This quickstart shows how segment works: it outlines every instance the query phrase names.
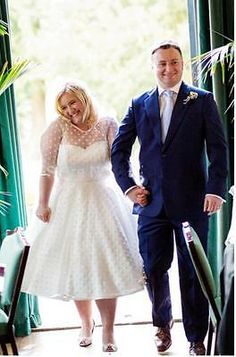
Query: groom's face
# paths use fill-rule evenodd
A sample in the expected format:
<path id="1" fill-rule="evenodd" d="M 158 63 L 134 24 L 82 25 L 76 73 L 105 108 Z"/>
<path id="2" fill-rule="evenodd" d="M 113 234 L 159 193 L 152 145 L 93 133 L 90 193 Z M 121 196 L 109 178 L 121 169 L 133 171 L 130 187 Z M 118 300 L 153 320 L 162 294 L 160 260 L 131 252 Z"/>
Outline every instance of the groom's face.
<path id="1" fill-rule="evenodd" d="M 165 89 L 170 88 L 174 86 L 181 81 L 183 72 L 183 60 L 181 55 L 179 51 L 172 47 L 167 49 L 159 49 L 153 54 L 152 59 L 152 63 L 155 76 L 156 76 L 157 82 L 161 87 Z"/>

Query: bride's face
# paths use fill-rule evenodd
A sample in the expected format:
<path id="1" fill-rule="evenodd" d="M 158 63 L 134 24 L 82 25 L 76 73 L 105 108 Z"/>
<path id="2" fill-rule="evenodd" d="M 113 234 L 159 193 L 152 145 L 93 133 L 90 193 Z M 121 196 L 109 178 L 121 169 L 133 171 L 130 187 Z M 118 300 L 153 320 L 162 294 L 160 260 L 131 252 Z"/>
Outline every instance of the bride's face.
<path id="1" fill-rule="evenodd" d="M 84 107 L 80 100 L 72 93 L 64 93 L 61 97 L 59 101 L 60 108 L 62 113 L 66 118 L 70 119 L 73 124 L 75 125 L 81 122 L 82 120 L 83 115 L 84 111 Z"/>

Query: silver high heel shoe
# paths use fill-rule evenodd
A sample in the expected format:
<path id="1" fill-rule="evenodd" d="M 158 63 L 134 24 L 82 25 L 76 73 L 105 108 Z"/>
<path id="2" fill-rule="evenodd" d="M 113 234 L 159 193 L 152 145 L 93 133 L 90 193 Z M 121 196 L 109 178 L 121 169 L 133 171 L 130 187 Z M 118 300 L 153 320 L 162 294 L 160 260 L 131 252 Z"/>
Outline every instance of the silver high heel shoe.
<path id="1" fill-rule="evenodd" d="M 118 348 L 116 345 L 117 344 L 110 343 L 106 343 L 108 344 L 104 344 L 102 349 L 104 353 L 105 352 L 117 352 Z"/>
<path id="2" fill-rule="evenodd" d="M 80 340 L 79 345 L 81 347 L 87 347 L 91 345 L 92 343 L 92 335 L 94 331 L 95 326 L 95 322 L 93 319 L 93 326 L 91 332 L 91 336 L 80 336 Z"/>

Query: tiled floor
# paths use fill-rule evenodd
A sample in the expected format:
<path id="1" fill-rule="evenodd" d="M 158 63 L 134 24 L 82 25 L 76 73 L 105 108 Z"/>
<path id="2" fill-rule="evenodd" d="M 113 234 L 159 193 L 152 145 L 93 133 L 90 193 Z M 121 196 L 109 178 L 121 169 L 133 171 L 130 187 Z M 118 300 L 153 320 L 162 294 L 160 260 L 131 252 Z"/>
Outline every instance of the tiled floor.
<path id="1" fill-rule="evenodd" d="M 65 302 L 49 299 L 39 298 L 40 312 L 42 319 L 42 325 L 29 336 L 17 339 L 20 355 L 27 356 L 54 357 L 54 356 L 77 357 L 96 357 L 112 355 L 115 357 L 153 357 L 158 355 L 153 338 L 154 334 L 154 330 L 151 321 L 151 305 L 145 290 L 129 296 L 122 297 L 118 299 L 118 303 L 116 319 L 115 336 L 118 347 L 118 353 L 102 353 L 101 336 L 101 321 L 96 307 L 94 305 L 94 318 L 96 322 L 96 327 L 94 333 L 92 346 L 85 348 L 80 348 L 78 344 L 78 338 L 80 331 L 80 320 L 73 302 Z M 172 330 L 172 345 L 165 355 L 170 356 L 179 356 L 183 357 L 188 356 L 188 344 L 184 332 L 182 323 L 180 321 L 181 317 L 177 270 L 175 261 L 170 271 L 170 275 L 173 309 L 173 315 L 176 322 Z"/>
<path id="2" fill-rule="evenodd" d="M 116 326 L 115 329 L 116 340 L 118 347 L 117 353 L 103 353 L 101 343 L 101 327 L 96 327 L 94 332 L 93 345 L 86 348 L 80 348 L 78 344 L 79 329 L 75 329 L 56 331 L 48 331 L 33 333 L 30 336 L 22 338 L 18 338 L 19 353 L 24 356 L 57 357 L 61 356 L 66 357 L 96 357 L 112 355 L 115 357 L 156 357 L 158 354 L 154 343 L 153 336 L 154 331 L 151 324 L 143 324 L 139 325 L 130 325 Z M 183 333 L 182 323 L 174 323 L 172 330 L 172 334 L 173 344 L 165 355 L 170 356 L 179 356 L 183 357 L 188 355 L 188 345 Z"/>

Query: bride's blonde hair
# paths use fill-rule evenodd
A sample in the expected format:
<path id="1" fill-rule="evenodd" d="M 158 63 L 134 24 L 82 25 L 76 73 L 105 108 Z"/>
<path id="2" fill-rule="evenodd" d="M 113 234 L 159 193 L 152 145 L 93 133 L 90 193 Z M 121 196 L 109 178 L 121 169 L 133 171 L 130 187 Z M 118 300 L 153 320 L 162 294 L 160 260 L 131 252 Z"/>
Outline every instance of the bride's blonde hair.
<path id="1" fill-rule="evenodd" d="M 83 87 L 79 85 L 70 82 L 65 84 L 56 97 L 55 104 L 57 112 L 61 115 L 64 116 L 60 104 L 60 100 L 63 94 L 67 93 L 71 93 L 75 95 L 78 100 L 82 103 L 84 108 L 84 112 L 82 117 L 82 121 L 83 123 L 87 123 L 90 127 L 97 121 L 97 113 L 92 100 L 91 96 L 89 95 L 87 90 Z"/>

